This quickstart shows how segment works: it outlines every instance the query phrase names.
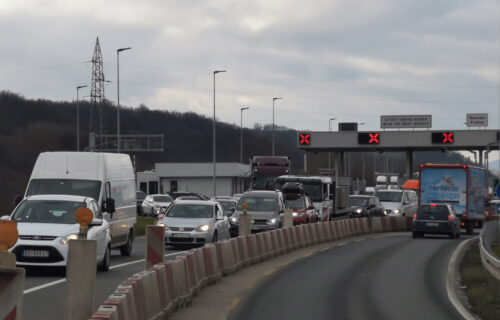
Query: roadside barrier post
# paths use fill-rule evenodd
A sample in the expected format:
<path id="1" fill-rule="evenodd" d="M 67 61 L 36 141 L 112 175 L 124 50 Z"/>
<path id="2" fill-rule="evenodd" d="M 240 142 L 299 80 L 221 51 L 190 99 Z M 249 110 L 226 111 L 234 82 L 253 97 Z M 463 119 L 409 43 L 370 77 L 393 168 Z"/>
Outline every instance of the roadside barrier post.
<path id="1" fill-rule="evenodd" d="M 165 246 L 164 233 L 165 229 L 161 226 L 147 226 L 146 233 L 146 257 L 145 266 L 146 270 L 157 264 L 164 262 L 164 256 Z"/>
<path id="2" fill-rule="evenodd" d="M 76 221 L 81 225 L 80 234 L 84 239 L 70 240 L 68 246 L 68 254 L 66 270 L 66 294 L 65 319 L 70 320 L 85 320 L 91 317 L 93 310 L 95 282 L 96 282 L 96 261 L 94 257 L 96 257 L 96 241 L 86 239 L 86 231 L 89 225 L 92 221 L 93 215 L 89 208 L 79 208 L 75 214 Z"/>
<path id="3" fill-rule="evenodd" d="M 283 228 L 288 227 L 292 227 L 293 225 L 293 210 L 291 209 L 285 209 L 284 213 Z"/>
<path id="4" fill-rule="evenodd" d="M 247 202 L 243 202 L 242 205 L 243 210 L 243 214 L 239 216 L 239 234 L 240 236 L 244 236 L 250 234 L 251 230 L 251 223 L 250 216 L 247 214 L 248 204 Z"/>
<path id="5" fill-rule="evenodd" d="M 22 308 L 25 274 L 25 270 L 21 268 L 16 268 L 16 256 L 6 251 L 16 244 L 18 237 L 17 222 L 13 221 L 0 221 L 0 319 L 13 320 L 18 320 L 22 319 Z"/>

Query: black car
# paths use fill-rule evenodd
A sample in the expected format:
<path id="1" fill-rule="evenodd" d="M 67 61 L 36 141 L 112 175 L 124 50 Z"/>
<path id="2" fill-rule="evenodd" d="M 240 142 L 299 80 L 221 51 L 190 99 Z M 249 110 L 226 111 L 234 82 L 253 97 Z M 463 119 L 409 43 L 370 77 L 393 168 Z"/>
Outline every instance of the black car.
<path id="1" fill-rule="evenodd" d="M 144 215 L 143 214 L 142 208 L 142 204 L 146 196 L 146 193 L 142 191 L 138 190 L 137 192 L 136 190 L 137 208 L 137 214 L 140 216 Z"/>
<path id="2" fill-rule="evenodd" d="M 169 194 L 172 198 L 176 199 L 179 197 L 190 197 L 188 198 L 184 198 L 184 200 L 209 200 L 209 198 L 205 196 L 195 193 L 187 191 L 173 191 L 175 192 L 170 192 Z"/>
<path id="3" fill-rule="evenodd" d="M 459 238 L 461 230 L 460 227 L 460 214 L 456 212 L 452 205 L 446 204 L 423 204 L 418 207 L 416 215 L 414 214 L 412 225 L 413 235 L 414 238 L 421 237 L 425 234 L 440 234 L 449 235 L 450 238 Z"/>
<path id="4" fill-rule="evenodd" d="M 385 216 L 384 209 L 381 205 L 379 200 L 377 196 L 361 195 L 350 195 L 349 200 L 350 206 L 358 207 L 353 214 L 354 217 L 372 217 L 379 216 L 377 217 Z"/>

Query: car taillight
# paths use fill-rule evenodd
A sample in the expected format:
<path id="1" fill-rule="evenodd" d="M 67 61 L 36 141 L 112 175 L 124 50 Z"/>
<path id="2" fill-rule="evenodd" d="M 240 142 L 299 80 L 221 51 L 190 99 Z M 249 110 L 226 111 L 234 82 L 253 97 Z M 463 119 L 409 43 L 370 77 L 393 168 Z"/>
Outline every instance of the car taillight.
<path id="1" fill-rule="evenodd" d="M 461 227 L 464 227 L 465 225 L 465 223 L 463 221 L 461 224 Z"/>
<path id="2" fill-rule="evenodd" d="M 416 212 L 413 216 L 413 221 L 416 221 L 417 220 L 417 216 Z"/>
<path id="3" fill-rule="evenodd" d="M 453 218 L 453 216 L 451 215 L 448 216 L 448 221 L 451 222 L 452 222 Z"/>

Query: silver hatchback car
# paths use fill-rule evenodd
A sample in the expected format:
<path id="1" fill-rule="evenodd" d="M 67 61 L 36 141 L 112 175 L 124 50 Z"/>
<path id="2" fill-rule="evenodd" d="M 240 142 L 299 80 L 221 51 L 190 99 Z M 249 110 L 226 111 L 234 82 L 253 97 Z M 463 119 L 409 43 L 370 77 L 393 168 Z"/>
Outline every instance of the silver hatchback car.
<path id="1" fill-rule="evenodd" d="M 164 215 L 161 215 L 157 225 L 165 227 L 165 244 L 176 246 L 185 245 L 202 245 L 206 243 L 212 243 L 222 239 L 227 239 L 230 237 L 229 230 L 229 221 L 219 203 L 213 201 L 193 200 L 180 200 L 172 203 Z"/>

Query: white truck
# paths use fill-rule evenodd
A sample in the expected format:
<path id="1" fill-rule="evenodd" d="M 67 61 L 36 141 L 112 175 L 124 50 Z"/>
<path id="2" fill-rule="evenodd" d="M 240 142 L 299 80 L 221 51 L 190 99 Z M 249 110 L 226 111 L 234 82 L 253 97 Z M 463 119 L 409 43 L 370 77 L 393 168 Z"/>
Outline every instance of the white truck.
<path id="1" fill-rule="evenodd" d="M 24 197 L 36 195 L 51 194 L 74 195 L 85 196 L 96 200 L 100 209 L 109 222 L 112 249 L 119 249 L 124 256 L 130 256 L 134 239 L 136 220 L 136 204 L 135 175 L 130 157 L 126 154 L 85 152 L 44 152 L 39 155 L 32 172 Z M 16 202 L 20 203 L 21 197 L 17 196 Z"/>

